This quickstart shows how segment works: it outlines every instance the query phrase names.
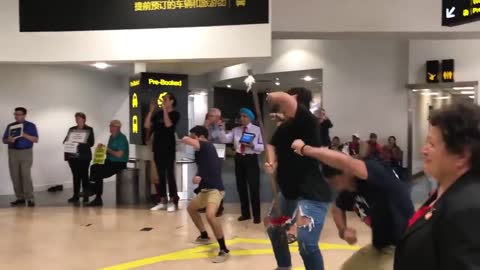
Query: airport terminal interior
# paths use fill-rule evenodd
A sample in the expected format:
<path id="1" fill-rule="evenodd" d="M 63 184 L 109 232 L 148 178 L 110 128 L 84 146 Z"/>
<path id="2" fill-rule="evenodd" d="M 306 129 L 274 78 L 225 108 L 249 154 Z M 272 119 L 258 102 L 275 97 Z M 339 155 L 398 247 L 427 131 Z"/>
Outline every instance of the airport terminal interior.
<path id="1" fill-rule="evenodd" d="M 317 270 L 380 269 L 403 270 L 400 265 L 393 266 L 393 252 L 349 268 L 346 263 L 377 238 L 369 216 L 355 205 L 346 212 L 346 226 L 356 231 L 355 241 L 348 242 L 347 229 L 336 224 L 342 190 L 327 175 L 327 167 L 341 164 L 306 155 L 309 144 L 328 148 L 346 162 L 360 162 L 371 177 L 381 175 L 376 181 L 398 180 L 393 193 L 404 194 L 416 211 L 435 193 L 437 181 L 424 170 L 425 147 L 432 114 L 456 104 L 479 105 L 480 55 L 480 2 L 467 0 L 342 1 L 310 0 L 162 0 L 84 0 L 69 4 L 55 0 L 1 0 L 0 11 L 0 127 L 4 133 L 0 153 L 0 269 L 13 270 L 47 269 L 51 270 L 210 269 L 296 269 Z M 280 265 L 272 244 L 271 227 L 281 227 L 281 236 L 290 241 L 291 265 Z M 295 202 L 296 213 L 280 213 L 299 225 L 273 225 L 273 214 L 284 211 L 277 200 Z M 324 267 L 310 253 L 312 240 L 318 240 Z M 192 220 L 200 216 L 210 238 L 208 242 Z M 298 138 L 307 144 L 296 148 L 291 144 Z M 404 223 L 402 234 L 413 215 L 413 207 Z M 311 96 L 304 106 L 301 98 L 305 91 Z M 371 173 L 381 165 L 387 173 Z M 479 269 L 480 264 L 456 269 Z M 289 115 L 290 101 L 295 104 L 293 113 Z M 353 181 L 361 179 L 352 169 Z M 480 257 L 479 246 L 472 249 Z"/>

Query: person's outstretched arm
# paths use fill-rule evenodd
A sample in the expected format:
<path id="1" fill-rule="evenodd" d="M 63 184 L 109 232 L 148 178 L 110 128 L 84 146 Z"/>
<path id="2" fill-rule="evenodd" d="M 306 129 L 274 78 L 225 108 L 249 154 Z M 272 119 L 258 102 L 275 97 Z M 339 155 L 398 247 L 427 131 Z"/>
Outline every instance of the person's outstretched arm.
<path id="1" fill-rule="evenodd" d="M 182 142 L 193 147 L 196 150 L 194 151 L 199 151 L 200 149 L 200 144 L 199 140 L 191 138 L 192 137 L 185 136 L 187 137 L 183 137 Z"/>
<path id="2" fill-rule="evenodd" d="M 298 154 L 316 159 L 327 165 L 352 174 L 360 179 L 366 180 L 368 176 L 367 168 L 365 162 L 361 160 L 355 159 L 342 153 L 335 151 L 329 149 L 324 147 L 314 147 L 306 145 L 302 140 L 296 140 L 292 145 L 293 150 Z"/>

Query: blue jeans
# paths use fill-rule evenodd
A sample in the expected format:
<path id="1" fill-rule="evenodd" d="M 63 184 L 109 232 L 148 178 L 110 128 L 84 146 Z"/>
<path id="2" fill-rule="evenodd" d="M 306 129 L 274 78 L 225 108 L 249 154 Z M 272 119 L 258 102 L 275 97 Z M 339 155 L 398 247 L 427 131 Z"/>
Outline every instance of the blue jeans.
<path id="1" fill-rule="evenodd" d="M 302 217 L 308 217 L 310 220 L 310 224 L 305 226 L 299 226 L 297 232 L 297 237 L 300 254 L 303 260 L 306 270 L 324 270 L 323 258 L 318 245 L 325 218 L 328 210 L 328 203 L 301 199 L 297 200 L 288 200 L 279 193 L 279 204 L 282 214 L 294 218 L 297 216 L 297 210 Z M 271 241 L 278 267 L 285 269 L 289 269 L 292 267 L 290 250 L 289 249 L 287 234 L 285 228 L 278 226 L 271 226 L 266 230 Z M 270 217 L 276 217 L 276 213 L 271 210 Z"/>

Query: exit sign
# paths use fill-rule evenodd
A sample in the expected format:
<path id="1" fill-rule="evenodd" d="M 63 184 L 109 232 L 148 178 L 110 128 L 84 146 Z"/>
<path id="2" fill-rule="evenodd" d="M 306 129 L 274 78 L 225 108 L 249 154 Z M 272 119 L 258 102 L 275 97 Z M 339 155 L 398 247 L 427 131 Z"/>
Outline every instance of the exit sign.
<path id="1" fill-rule="evenodd" d="M 472 22 L 480 19 L 480 0 L 443 0 L 442 13 L 442 26 L 455 26 Z"/>

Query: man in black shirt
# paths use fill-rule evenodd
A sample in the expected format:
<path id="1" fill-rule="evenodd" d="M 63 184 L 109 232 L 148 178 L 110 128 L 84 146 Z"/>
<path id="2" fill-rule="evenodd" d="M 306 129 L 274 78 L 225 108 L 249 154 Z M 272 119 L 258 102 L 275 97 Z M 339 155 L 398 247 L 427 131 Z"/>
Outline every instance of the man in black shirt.
<path id="1" fill-rule="evenodd" d="M 333 124 L 327 115 L 325 109 L 322 108 L 317 111 L 318 115 L 320 130 L 320 134 L 322 142 L 322 146 L 324 146 L 328 147 L 331 145 L 330 130 L 332 127 L 333 129 Z"/>
<path id="2" fill-rule="evenodd" d="M 153 145 L 154 160 L 156 165 L 159 178 L 159 182 L 156 186 L 158 194 L 160 198 L 160 203 L 151 209 L 152 211 L 165 210 L 172 212 L 178 210 L 178 202 L 179 200 L 174 169 L 176 154 L 176 139 L 175 134 L 176 130 L 176 126 L 180 119 L 180 113 L 174 110 L 176 106 L 176 99 L 170 92 L 163 97 L 162 110 L 155 112 L 157 105 L 157 101 L 152 101 L 150 105 L 150 109 L 145 120 L 145 128 L 150 130 L 154 134 Z M 170 199 L 171 200 L 167 200 L 167 182 Z"/>
<path id="3" fill-rule="evenodd" d="M 190 130 L 190 137 L 183 137 L 183 143 L 190 145 L 195 149 L 195 158 L 197 165 L 197 173 L 192 182 L 199 185 L 200 193 L 191 202 L 188 207 L 188 211 L 194 223 L 201 234 L 197 239 L 196 242 L 201 244 L 208 243 L 210 239 L 206 231 L 205 227 L 197 210 L 201 208 L 206 208 L 206 214 L 208 222 L 212 229 L 219 244 L 220 250 L 218 256 L 213 259 L 214 264 L 226 261 L 230 256 L 229 251 L 226 246 L 222 228 L 216 217 L 217 211 L 225 194 L 223 182 L 221 175 L 221 171 L 222 163 L 213 144 L 208 141 L 208 130 L 203 126 L 196 126 Z"/>
<path id="4" fill-rule="evenodd" d="M 268 100 L 271 104 L 278 106 L 285 119 L 274 135 L 268 148 L 270 160 L 266 163 L 266 171 L 271 174 L 276 173 L 281 193 L 279 197 L 279 205 L 282 211 L 281 215 L 286 215 L 296 220 L 298 228 L 297 236 L 301 255 L 307 270 L 324 270 L 323 259 L 319 249 L 318 243 L 331 197 L 330 188 L 322 176 L 317 160 L 296 155 L 291 148 L 293 141 L 300 138 L 313 145 L 320 146 L 321 142 L 317 119 L 309 110 L 308 106 L 312 98 L 311 92 L 304 88 L 293 88 L 286 93 L 282 92 L 269 93 Z M 287 238 L 285 231 L 275 226 L 270 226 L 267 230 L 272 244 L 279 269 L 290 269 L 292 265 Z M 277 213 L 272 212 L 270 217 L 276 217 Z"/>
<path id="5" fill-rule="evenodd" d="M 335 189 L 340 193 L 332 210 L 335 222 L 339 232 L 339 236 L 350 244 L 356 244 L 356 230 L 347 226 L 345 211 L 355 211 L 365 224 L 372 228 L 372 244 L 363 248 L 344 263 L 342 270 L 353 269 L 392 269 L 394 255 L 393 248 L 401 237 L 408 223 L 409 218 L 413 215 L 414 209 L 410 196 L 406 187 L 392 168 L 376 160 L 358 160 L 344 154 L 324 148 L 312 147 L 300 140 L 293 142 L 292 148 L 300 155 L 317 159 L 324 163 L 323 170 L 324 175 Z"/>

